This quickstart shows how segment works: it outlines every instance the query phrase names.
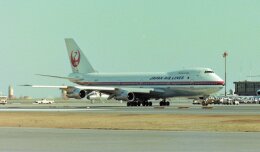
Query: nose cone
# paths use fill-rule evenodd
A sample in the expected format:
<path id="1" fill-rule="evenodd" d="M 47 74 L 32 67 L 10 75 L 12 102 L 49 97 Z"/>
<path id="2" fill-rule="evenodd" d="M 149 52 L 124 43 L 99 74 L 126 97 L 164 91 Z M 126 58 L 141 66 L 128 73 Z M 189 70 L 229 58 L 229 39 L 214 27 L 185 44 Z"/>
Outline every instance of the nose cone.
<path id="1" fill-rule="evenodd" d="M 214 74 L 213 78 L 214 76 L 214 81 L 218 82 L 219 85 L 225 85 L 225 81 L 216 74 Z"/>
<path id="2" fill-rule="evenodd" d="M 219 84 L 224 86 L 225 84 L 224 80 L 223 80 L 219 82 Z"/>

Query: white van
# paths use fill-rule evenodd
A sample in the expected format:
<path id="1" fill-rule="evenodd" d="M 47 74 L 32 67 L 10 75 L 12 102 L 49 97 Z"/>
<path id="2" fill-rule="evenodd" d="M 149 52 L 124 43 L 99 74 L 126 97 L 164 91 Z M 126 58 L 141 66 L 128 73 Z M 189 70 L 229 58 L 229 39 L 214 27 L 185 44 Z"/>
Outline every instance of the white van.
<path id="1" fill-rule="evenodd" d="M 7 96 L 0 96 L 0 104 L 4 104 L 3 105 L 7 103 Z"/>

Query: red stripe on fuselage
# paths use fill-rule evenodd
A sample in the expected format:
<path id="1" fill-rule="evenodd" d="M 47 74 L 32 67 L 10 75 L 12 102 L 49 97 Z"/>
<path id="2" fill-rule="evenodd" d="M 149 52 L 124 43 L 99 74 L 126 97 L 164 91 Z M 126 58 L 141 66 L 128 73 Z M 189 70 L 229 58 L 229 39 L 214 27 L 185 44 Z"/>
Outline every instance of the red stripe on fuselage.
<path id="1" fill-rule="evenodd" d="M 178 82 L 75 82 L 80 85 L 98 86 L 119 86 L 132 85 L 130 86 L 139 85 L 224 85 L 224 81 L 192 81 L 194 82 L 186 81 L 182 81 Z"/>

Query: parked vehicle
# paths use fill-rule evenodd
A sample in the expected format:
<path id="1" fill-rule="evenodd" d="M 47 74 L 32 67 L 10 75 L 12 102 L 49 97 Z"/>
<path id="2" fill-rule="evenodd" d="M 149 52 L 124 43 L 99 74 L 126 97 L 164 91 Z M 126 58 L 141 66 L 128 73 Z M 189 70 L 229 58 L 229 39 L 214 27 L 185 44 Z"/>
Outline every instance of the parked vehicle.
<path id="1" fill-rule="evenodd" d="M 201 104 L 201 101 L 199 100 L 194 99 L 193 102 L 193 104 Z"/>
<path id="2" fill-rule="evenodd" d="M 0 104 L 1 104 L 5 105 L 7 102 L 7 96 L 0 96 Z"/>
<path id="3" fill-rule="evenodd" d="M 36 100 L 35 103 L 42 104 L 50 104 L 54 103 L 54 100 L 44 99 L 40 99 L 42 100 Z"/>

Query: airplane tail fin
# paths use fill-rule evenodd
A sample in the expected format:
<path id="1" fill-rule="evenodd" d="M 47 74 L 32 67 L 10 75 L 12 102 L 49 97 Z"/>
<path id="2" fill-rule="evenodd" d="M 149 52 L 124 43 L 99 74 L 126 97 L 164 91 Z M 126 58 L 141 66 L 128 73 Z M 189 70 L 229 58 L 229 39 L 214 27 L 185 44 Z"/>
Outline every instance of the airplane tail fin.
<path id="1" fill-rule="evenodd" d="M 95 71 L 90 63 L 76 43 L 72 38 L 65 38 L 66 48 L 67 46 L 68 55 L 70 60 L 71 66 L 73 73 L 91 73 L 95 72 Z"/>

